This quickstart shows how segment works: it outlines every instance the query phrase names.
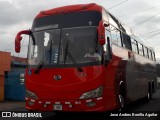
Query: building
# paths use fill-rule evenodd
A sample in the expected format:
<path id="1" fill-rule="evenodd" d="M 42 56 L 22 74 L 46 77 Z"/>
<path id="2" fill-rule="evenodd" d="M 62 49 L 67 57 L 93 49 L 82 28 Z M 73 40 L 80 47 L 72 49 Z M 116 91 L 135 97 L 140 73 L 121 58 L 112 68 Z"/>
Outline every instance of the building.
<path id="1" fill-rule="evenodd" d="M 11 70 L 11 54 L 8 52 L 4 52 L 0 51 L 0 59 L 1 57 L 0 62 L 0 101 L 3 101 L 4 99 L 4 88 L 5 76 L 5 72 L 9 71 L 8 72 Z"/>
<path id="2" fill-rule="evenodd" d="M 24 74 L 27 62 L 27 59 L 25 58 L 23 58 L 12 56 L 11 55 L 9 52 L 4 52 L 0 51 L 0 84 L 0 101 L 9 100 L 24 100 L 25 98 L 25 85 Z"/>

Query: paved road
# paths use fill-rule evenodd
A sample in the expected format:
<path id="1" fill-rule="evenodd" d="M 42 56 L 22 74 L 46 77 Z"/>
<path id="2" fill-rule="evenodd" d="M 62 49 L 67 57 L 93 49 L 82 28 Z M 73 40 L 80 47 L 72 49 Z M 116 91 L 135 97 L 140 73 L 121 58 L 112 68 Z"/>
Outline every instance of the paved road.
<path id="1" fill-rule="evenodd" d="M 25 108 L 25 101 L 20 101 L 8 100 L 4 100 L 6 101 L 0 102 L 0 111 L 27 111 Z"/>
<path id="2" fill-rule="evenodd" d="M 89 114 L 79 113 L 68 113 L 54 114 L 44 118 L 42 119 L 53 120 L 73 120 L 80 119 L 84 120 L 86 119 L 103 120 L 160 120 L 160 90 L 159 88 L 153 96 L 153 100 L 152 100 L 149 102 L 144 102 L 144 100 L 140 100 L 132 104 L 128 105 L 124 111 L 120 113 L 119 113 L 116 111 L 109 112 L 101 114 L 93 113 Z M 137 114 L 135 115 L 142 116 L 140 117 L 126 117 L 119 116 L 119 114 L 123 114 L 129 116 L 134 114 L 131 113 Z M 111 112 L 113 114 L 118 114 L 119 117 L 110 117 Z M 145 114 L 152 115 L 152 117 L 142 117 L 144 115 L 147 115 Z M 155 117 L 157 113 L 158 117 Z"/>

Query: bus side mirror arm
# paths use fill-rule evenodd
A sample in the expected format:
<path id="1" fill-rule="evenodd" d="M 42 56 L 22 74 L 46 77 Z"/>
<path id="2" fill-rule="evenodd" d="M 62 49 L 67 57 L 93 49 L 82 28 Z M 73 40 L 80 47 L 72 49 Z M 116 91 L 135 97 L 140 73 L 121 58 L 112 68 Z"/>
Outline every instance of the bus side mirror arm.
<path id="1" fill-rule="evenodd" d="M 19 53 L 21 48 L 21 44 L 22 36 L 20 35 L 26 34 L 27 35 L 31 35 L 32 37 L 32 33 L 31 30 L 22 30 L 24 31 L 20 31 L 16 36 L 15 41 L 15 49 L 16 53 Z"/>
<path id="2" fill-rule="evenodd" d="M 104 45 L 105 43 L 105 27 L 107 27 L 109 25 L 105 23 L 101 20 L 99 23 L 99 26 L 97 27 L 98 33 L 98 40 L 100 45 Z"/>

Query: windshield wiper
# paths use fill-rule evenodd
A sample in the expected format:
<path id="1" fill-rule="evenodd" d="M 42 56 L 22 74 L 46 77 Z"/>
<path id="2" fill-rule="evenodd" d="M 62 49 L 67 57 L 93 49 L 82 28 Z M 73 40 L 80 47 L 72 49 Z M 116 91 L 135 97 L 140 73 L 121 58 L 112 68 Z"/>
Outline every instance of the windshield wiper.
<path id="1" fill-rule="evenodd" d="M 68 49 L 69 43 L 69 39 L 67 37 L 68 41 L 67 39 L 67 44 L 65 49 L 64 62 L 65 65 L 66 61 L 67 54 L 68 56 L 72 61 L 74 64 L 74 66 L 75 64 L 79 72 L 83 72 L 83 69 L 78 65 L 76 61 L 71 54 Z"/>
<path id="2" fill-rule="evenodd" d="M 67 54 L 68 56 L 72 61 L 74 64 L 74 66 L 75 64 L 79 72 L 83 72 L 83 70 L 77 63 L 71 54 L 68 49 L 69 44 L 69 40 L 68 38 L 67 44 L 65 49 L 64 62 L 65 65 Z M 46 54 L 45 57 L 43 57 L 37 66 L 37 68 L 35 70 L 36 75 L 38 72 L 39 74 L 39 71 L 42 67 L 43 66 L 43 62 L 46 60 L 47 56 Z M 51 55 L 52 51 L 52 40 L 51 43 L 49 51 L 46 53 L 50 52 Z"/>
<path id="3" fill-rule="evenodd" d="M 39 71 L 42 67 L 43 66 L 44 56 L 39 63 L 36 69 L 35 68 L 35 72 L 36 74 L 40 72 Z"/>
<path id="4" fill-rule="evenodd" d="M 68 48 L 69 40 L 68 38 L 67 43 L 65 50 L 64 60 L 64 64 L 65 64 L 67 55 L 68 53 Z"/>
<path id="5" fill-rule="evenodd" d="M 42 67 L 43 66 L 43 62 L 46 60 L 48 52 L 51 56 L 52 52 L 52 40 L 50 46 L 50 47 L 48 51 L 45 56 L 46 57 L 43 57 L 37 66 L 37 68 L 35 70 L 36 75 L 38 72 L 39 74 L 39 71 Z M 51 62 L 51 58 L 50 56 L 50 60 Z"/>

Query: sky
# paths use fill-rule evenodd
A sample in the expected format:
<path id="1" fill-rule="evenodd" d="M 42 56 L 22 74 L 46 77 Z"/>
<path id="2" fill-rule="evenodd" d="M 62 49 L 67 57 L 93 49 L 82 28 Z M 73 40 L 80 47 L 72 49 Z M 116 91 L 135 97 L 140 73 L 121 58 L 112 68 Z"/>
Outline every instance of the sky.
<path id="1" fill-rule="evenodd" d="M 57 7 L 74 4 L 92 3 L 96 3 L 104 7 L 112 14 L 128 26 L 136 33 L 143 37 L 144 38 L 146 43 L 154 47 L 157 59 L 160 60 L 160 39 L 160 7 L 159 9 L 160 4 L 160 0 L 76 0 L 72 1 L 66 0 L 0 0 L 0 51 L 5 51 L 10 52 L 15 56 L 23 56 L 23 57 L 27 55 L 27 49 L 28 37 L 24 35 L 22 44 L 21 53 L 17 54 L 14 50 L 14 42 L 16 34 L 21 30 L 30 29 L 32 25 L 32 23 L 36 15 L 41 11 L 51 9 Z"/>

